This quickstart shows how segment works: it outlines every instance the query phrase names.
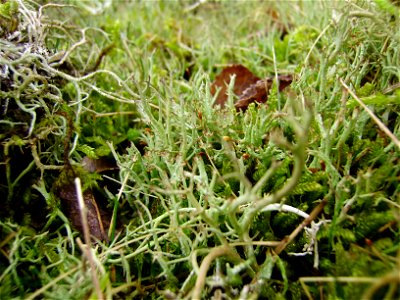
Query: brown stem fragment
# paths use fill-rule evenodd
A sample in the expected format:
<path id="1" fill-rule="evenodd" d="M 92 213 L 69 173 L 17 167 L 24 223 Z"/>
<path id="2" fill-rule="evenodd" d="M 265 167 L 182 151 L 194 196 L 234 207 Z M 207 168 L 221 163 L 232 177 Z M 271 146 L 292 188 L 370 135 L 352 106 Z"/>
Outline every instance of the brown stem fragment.
<path id="1" fill-rule="evenodd" d="M 319 215 L 327 203 L 327 199 L 323 199 L 319 204 L 319 205 L 315 207 L 308 217 L 288 236 L 283 239 L 280 245 L 277 246 L 274 251 L 276 255 L 279 255 L 294 238 L 307 226 Z"/>

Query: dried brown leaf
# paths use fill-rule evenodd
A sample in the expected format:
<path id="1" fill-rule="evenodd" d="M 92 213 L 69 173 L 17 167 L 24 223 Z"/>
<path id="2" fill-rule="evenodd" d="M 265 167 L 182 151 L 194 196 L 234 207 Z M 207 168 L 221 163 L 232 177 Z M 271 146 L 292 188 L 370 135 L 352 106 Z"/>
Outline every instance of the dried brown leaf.
<path id="1" fill-rule="evenodd" d="M 263 79 L 265 80 L 260 80 L 256 82 L 257 83 L 251 85 L 246 89 L 243 92 L 240 96 L 239 100 L 235 103 L 235 108 L 238 110 L 246 110 L 249 105 L 254 102 L 262 103 L 266 102 L 268 93 L 272 85 L 272 80 L 268 79 Z"/>
<path id="2" fill-rule="evenodd" d="M 253 74 L 252 72 L 242 65 L 233 65 L 223 69 L 221 73 L 216 78 L 211 87 L 211 91 L 212 95 L 218 94 L 214 105 L 224 106 L 228 98 L 227 93 L 227 88 L 232 76 L 236 76 L 234 84 L 233 91 L 240 99 L 235 104 L 236 109 L 244 111 L 253 102 L 263 103 L 267 101 L 269 91 L 273 82 L 273 77 L 268 77 L 264 79 L 261 79 Z M 278 75 L 279 90 L 281 91 L 292 82 L 292 75 Z"/>
<path id="3" fill-rule="evenodd" d="M 252 84 L 256 83 L 260 78 L 254 75 L 252 72 L 242 65 L 233 65 L 227 67 L 223 69 L 221 73 L 216 77 L 214 82 L 211 87 L 211 94 L 214 95 L 219 91 L 218 95 L 214 104 L 215 105 L 219 105 L 222 107 L 224 106 L 228 98 L 227 92 L 227 88 L 233 75 L 236 75 L 234 88 L 233 89 L 233 94 L 240 95 L 245 90 Z"/>
<path id="4" fill-rule="evenodd" d="M 98 207 L 94 196 L 91 190 L 88 190 L 83 193 L 84 206 L 85 205 L 87 209 L 87 218 L 89 229 L 91 235 L 99 240 L 103 240 L 108 241 L 108 236 L 106 232 L 110 225 L 110 217 L 107 212 Z M 80 211 L 77 194 L 75 188 L 73 184 L 63 186 L 59 193 L 62 200 L 63 207 L 65 212 L 73 227 L 83 233 L 83 227 L 81 219 Z"/>
<path id="5" fill-rule="evenodd" d="M 245 111 L 250 104 L 256 102 L 261 103 L 265 103 L 268 97 L 269 90 L 272 86 L 273 80 L 272 78 L 268 78 L 257 81 L 256 83 L 251 85 L 246 89 L 243 92 L 240 96 L 239 99 L 235 104 L 235 109 Z M 279 90 L 282 91 L 286 87 L 292 82 L 292 75 L 279 75 L 278 78 Z"/>

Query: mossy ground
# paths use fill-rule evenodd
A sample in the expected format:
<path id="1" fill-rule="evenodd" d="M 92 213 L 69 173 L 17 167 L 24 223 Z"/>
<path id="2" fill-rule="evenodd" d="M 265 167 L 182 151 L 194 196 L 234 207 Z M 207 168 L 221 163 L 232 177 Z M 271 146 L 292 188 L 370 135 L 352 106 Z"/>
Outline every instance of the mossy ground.
<path id="1" fill-rule="evenodd" d="M 395 136 L 400 137 L 400 8 L 389 1 L 377 0 L 372 2 L 288 1 L 123 2 L 79 1 L 39 4 L 28 1 L 7 1 L 0 5 L 1 146 L 0 299 L 82 299 L 103 297 L 107 299 L 185 299 L 193 297 L 228 299 L 394 299 L 400 297 L 399 183 L 400 171 L 398 141 L 385 133 L 349 92 L 355 92 Z M 214 108 L 209 86 L 222 67 L 239 62 L 261 78 L 281 74 L 293 74 L 292 85 L 281 92 L 273 86 L 266 105 L 251 104 L 247 111 L 238 113 L 233 107 L 234 95 L 225 109 Z M 75 178 L 80 176 L 84 190 L 91 190 L 99 204 L 113 216 L 109 242 L 92 243 L 90 255 L 67 215 L 59 193 Z M 86 172 L 81 163 L 85 157 L 116 159 L 119 169 L 99 174 Z M 287 244 L 281 244 L 314 208 L 326 203 L 324 209 Z"/>

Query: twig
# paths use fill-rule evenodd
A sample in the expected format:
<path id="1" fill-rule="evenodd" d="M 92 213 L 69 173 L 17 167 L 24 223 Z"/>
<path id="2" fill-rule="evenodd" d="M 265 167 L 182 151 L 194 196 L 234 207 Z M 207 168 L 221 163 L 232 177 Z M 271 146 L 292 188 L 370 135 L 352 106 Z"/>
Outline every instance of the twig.
<path id="1" fill-rule="evenodd" d="M 294 238 L 308 225 L 317 217 L 327 203 L 327 199 L 323 199 L 317 207 L 315 207 L 308 217 L 286 238 L 284 239 L 280 245 L 275 248 L 275 252 L 278 256 Z"/>
<path id="2" fill-rule="evenodd" d="M 94 258 L 93 258 L 91 249 L 89 248 L 91 243 L 90 237 L 90 233 L 87 218 L 87 209 L 84 203 L 82 190 L 81 187 L 81 183 L 80 178 L 75 178 L 75 184 L 76 190 L 80 211 L 81 220 L 84 234 L 84 238 L 86 245 L 82 244 L 79 238 L 77 238 L 77 242 L 80 247 L 82 251 L 85 255 L 89 262 L 92 276 L 92 279 L 97 296 L 98 299 L 104 299 L 102 292 L 101 292 L 99 280 L 96 272 Z"/>
<path id="3" fill-rule="evenodd" d="M 365 110 L 371 117 L 376 124 L 377 124 L 379 128 L 389 136 L 399 149 L 400 149 L 400 141 L 386 126 L 368 107 L 349 87 L 340 77 L 340 82 L 343 86 L 350 94 Z"/>
<path id="4" fill-rule="evenodd" d="M 378 290 L 387 285 L 393 284 L 400 285 L 400 278 L 399 271 L 400 270 L 396 269 L 395 270 L 378 279 L 379 278 L 376 278 L 372 285 L 367 289 L 363 295 L 363 299 L 367 300 L 375 298 L 374 297 L 374 295 Z"/>

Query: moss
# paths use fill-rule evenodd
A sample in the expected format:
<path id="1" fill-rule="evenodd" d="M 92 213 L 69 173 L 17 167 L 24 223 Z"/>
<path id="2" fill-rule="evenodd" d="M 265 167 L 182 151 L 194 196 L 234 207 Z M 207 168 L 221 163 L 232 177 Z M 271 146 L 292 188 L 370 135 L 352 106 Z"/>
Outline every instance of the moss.
<path id="1" fill-rule="evenodd" d="M 94 297 L 96 280 L 90 273 L 89 258 L 61 205 L 59 194 L 77 177 L 81 177 L 84 191 L 105 202 L 104 208 L 117 219 L 110 241 L 91 245 L 101 291 L 107 298 L 187 298 L 201 290 L 204 297 L 287 299 L 305 299 L 307 292 L 298 280 L 304 276 L 362 279 L 367 276 L 382 280 L 398 268 L 393 262 L 399 247 L 398 218 L 397 214 L 399 165 L 398 149 L 389 137 L 378 129 L 368 114 L 351 99 L 341 83 L 340 78 L 365 101 L 395 135 L 399 131 L 398 103 L 398 15 L 388 3 L 371 5 L 365 2 L 266 3 L 184 2 L 137 2 L 133 3 L 73 2 L 75 6 L 51 5 L 43 6 L 30 2 L 7 1 L 0 5 L 1 42 L 9 48 L 1 47 L 0 193 L 9 197 L 0 203 L 1 298 L 62 298 L 80 299 Z M 273 84 L 266 105 L 251 105 L 246 112 L 237 113 L 229 108 L 218 110 L 210 93 L 211 82 L 224 65 L 240 62 L 262 78 L 291 74 L 294 79 L 290 87 L 280 92 Z M 368 296 L 369 283 L 333 282 L 306 282 L 311 296 L 332 299 Z M 104 173 L 90 173 L 81 166 L 84 155 L 91 158 L 113 158 L 120 169 Z M 323 199 L 328 202 L 323 211 L 306 224 L 308 231 L 323 223 L 314 237 L 303 229 L 281 251 L 276 243 L 286 240 Z M 318 242 L 319 255 L 293 256 L 312 242 Z M 372 298 L 395 297 L 396 293 L 385 287 L 375 293 Z M 291 211 L 265 211 L 270 204 L 285 203 Z M 58 21 L 66 14 L 69 20 Z"/>

